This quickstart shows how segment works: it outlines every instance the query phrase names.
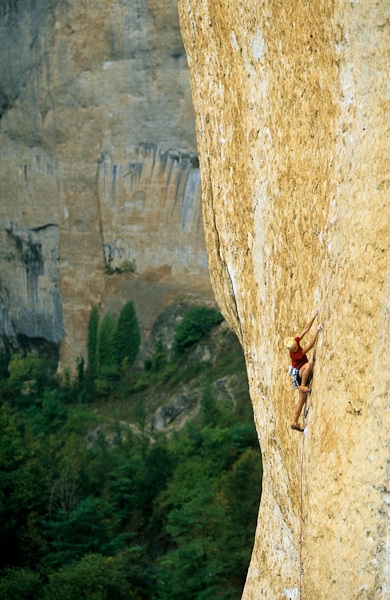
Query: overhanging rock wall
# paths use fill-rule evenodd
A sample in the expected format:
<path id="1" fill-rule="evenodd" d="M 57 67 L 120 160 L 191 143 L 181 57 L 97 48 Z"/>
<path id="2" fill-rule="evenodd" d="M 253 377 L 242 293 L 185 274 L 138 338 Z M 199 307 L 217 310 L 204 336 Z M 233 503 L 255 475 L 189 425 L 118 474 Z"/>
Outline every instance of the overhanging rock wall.
<path id="1" fill-rule="evenodd" d="M 214 289 L 222 312 L 241 340 L 246 356 L 254 413 L 264 460 L 263 492 L 254 549 L 243 600 L 278 599 L 337 600 L 390 598 L 389 365 L 390 222 L 389 201 L 389 84 L 388 80 L 389 8 L 387 1 L 329 1 L 179 0 L 179 10 L 183 37 L 188 57 L 196 116 L 207 246 Z M 290 430 L 294 397 L 287 374 L 289 359 L 282 339 L 299 332 L 318 305 L 324 328 L 317 346 L 315 373 L 305 436 Z"/>

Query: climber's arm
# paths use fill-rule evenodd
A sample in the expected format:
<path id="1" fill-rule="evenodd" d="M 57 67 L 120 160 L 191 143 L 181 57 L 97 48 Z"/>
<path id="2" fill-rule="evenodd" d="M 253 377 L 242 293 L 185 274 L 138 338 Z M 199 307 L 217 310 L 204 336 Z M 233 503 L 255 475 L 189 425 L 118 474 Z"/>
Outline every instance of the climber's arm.
<path id="1" fill-rule="evenodd" d="M 307 334 L 311 327 L 313 323 L 319 312 L 319 311 L 317 308 L 316 310 L 313 317 L 312 318 L 308 323 L 299 336 L 300 340 L 301 339 Z M 314 346 L 314 341 L 313 344 Z"/>
<path id="2" fill-rule="evenodd" d="M 315 343 L 318 336 L 319 331 L 322 329 L 322 325 L 320 324 L 317 328 L 317 330 L 310 343 L 303 349 L 302 348 L 303 354 L 305 354 L 311 349 L 312 349 Z"/>

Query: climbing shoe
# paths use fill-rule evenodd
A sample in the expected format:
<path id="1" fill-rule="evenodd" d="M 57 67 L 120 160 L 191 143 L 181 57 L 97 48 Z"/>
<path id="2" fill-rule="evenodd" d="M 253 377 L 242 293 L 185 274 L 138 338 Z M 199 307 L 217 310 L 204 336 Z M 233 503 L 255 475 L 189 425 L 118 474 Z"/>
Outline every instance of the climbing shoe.
<path id="1" fill-rule="evenodd" d="M 294 430 L 301 432 L 304 432 L 304 429 L 299 427 L 300 426 L 297 426 L 291 425 L 291 429 Z"/>

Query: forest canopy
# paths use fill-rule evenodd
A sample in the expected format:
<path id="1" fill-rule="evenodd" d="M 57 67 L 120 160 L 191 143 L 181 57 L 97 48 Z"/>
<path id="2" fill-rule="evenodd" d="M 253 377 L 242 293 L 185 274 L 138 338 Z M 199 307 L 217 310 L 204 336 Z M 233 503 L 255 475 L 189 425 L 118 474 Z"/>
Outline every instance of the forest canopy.
<path id="1" fill-rule="evenodd" d="M 171 361 L 161 359 L 162 345 L 158 345 L 159 356 L 148 371 L 131 376 L 123 367 L 127 355 L 132 362 L 135 351 L 118 341 L 118 357 L 110 366 L 121 363 L 122 368 L 101 393 L 93 383 L 105 361 L 101 344 L 115 335 L 112 321 L 100 324 L 96 314 L 92 314 L 88 352 L 93 353 L 94 359 L 87 369 L 82 362 L 75 379 L 69 375 L 59 382 L 49 358 L 2 354 L 0 368 L 0 510 L 1 530 L 0 569 L 0 597 L 4 600 L 109 600 L 131 598 L 135 600 L 235 600 L 240 598 L 252 549 L 261 489 L 262 463 L 248 398 L 238 398 L 234 405 L 222 405 L 214 398 L 211 383 L 215 376 L 215 367 L 203 364 L 201 373 L 193 371 L 203 392 L 199 416 L 171 435 L 149 431 L 139 416 L 140 407 L 133 400 L 141 378 L 145 396 L 160 386 L 179 386 L 181 377 L 186 378 L 185 351 Z M 134 404 L 133 419 L 107 412 L 104 408 L 110 402 L 114 407 L 119 401 Z M 232 368 L 225 356 L 225 365 L 218 364 L 218 375 Z M 133 309 L 126 320 L 135 326 Z"/>

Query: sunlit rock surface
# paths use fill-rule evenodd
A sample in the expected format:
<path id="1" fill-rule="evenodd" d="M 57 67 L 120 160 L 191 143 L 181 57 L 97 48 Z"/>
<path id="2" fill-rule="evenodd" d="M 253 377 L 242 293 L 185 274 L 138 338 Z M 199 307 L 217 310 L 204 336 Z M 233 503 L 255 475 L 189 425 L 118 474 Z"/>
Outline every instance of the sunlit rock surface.
<path id="1" fill-rule="evenodd" d="M 389 213 L 389 6 L 386 1 L 329 1 L 179 0 L 179 8 L 183 37 L 188 55 L 196 117 L 207 246 L 214 289 L 223 314 L 241 339 L 246 356 L 254 413 L 264 460 L 264 482 L 256 540 L 243 598 L 249 600 L 290 598 L 296 600 L 384 599 L 390 597 L 389 458 L 390 321 Z M 289 359 L 282 339 L 300 331 L 317 306 L 324 328 L 319 340 L 305 436 L 290 430 L 294 397 L 287 374 Z"/>
<path id="2" fill-rule="evenodd" d="M 0 333 L 3 348 L 14 349 L 61 350 L 62 365 L 73 365 L 77 356 L 84 352 L 88 317 L 93 304 L 117 314 L 128 299 L 134 299 L 143 334 L 148 331 L 162 306 L 183 300 L 214 302 L 208 272 L 201 213 L 200 179 L 196 153 L 194 123 L 185 53 L 180 36 L 176 1 L 87 1 L 5 0 L 0 7 L 0 238 Z"/>

